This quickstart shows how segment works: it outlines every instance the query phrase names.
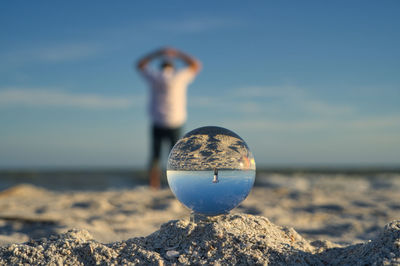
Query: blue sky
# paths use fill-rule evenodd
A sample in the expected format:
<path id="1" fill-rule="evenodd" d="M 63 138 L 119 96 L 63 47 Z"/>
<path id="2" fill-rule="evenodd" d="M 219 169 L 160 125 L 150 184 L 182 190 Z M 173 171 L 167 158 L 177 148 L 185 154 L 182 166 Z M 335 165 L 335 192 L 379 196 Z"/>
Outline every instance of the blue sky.
<path id="1" fill-rule="evenodd" d="M 253 152 L 258 166 L 379 165 L 400 165 L 400 157 L 400 7 L 400 1 L 202 1 L 194 2 L 174 1 L 162 2 L 146 1 L 2 1 L 0 11 L 0 168 L 31 167 L 47 167 L 122 166 L 145 167 L 149 154 L 149 120 L 147 114 L 147 86 L 131 65 L 142 55 L 156 48 L 167 45 L 176 47 L 194 55 L 203 62 L 203 70 L 188 90 L 188 120 L 185 126 L 185 131 L 206 125 L 218 125 L 233 130 L 245 139 Z"/>

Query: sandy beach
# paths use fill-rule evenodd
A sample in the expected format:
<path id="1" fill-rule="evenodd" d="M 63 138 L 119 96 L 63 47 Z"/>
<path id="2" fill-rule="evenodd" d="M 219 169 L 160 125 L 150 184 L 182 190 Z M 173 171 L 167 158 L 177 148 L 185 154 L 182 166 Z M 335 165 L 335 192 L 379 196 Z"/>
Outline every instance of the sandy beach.
<path id="1" fill-rule="evenodd" d="M 255 186 L 247 199 L 229 215 L 217 217 L 210 221 L 202 221 L 195 224 L 189 221 L 190 212 L 178 202 L 168 188 L 155 192 L 142 185 L 131 189 L 96 191 L 55 191 L 24 184 L 19 185 L 0 192 L 0 264 L 129 264 L 223 264 L 333 264 L 400 264 L 400 176 L 394 173 L 376 174 L 372 176 L 333 174 L 259 174 Z"/>

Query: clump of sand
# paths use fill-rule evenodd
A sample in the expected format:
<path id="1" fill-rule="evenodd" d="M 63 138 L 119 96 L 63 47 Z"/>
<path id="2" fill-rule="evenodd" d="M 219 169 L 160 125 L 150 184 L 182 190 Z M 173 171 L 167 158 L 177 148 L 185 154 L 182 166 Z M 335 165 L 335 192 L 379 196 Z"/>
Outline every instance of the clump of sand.
<path id="1" fill-rule="evenodd" d="M 217 217 L 211 220 L 194 223 L 187 220 L 176 220 L 163 224 L 159 230 L 146 237 L 133 238 L 123 241 L 106 244 L 98 243 L 86 230 L 71 230 L 63 234 L 21 244 L 14 244 L 0 248 L 0 264 L 63 264 L 74 265 L 97 264 L 152 264 L 167 265 L 176 263 L 183 264 L 246 264 L 315 265 L 330 265 L 345 264 L 349 265 L 380 264 L 400 264 L 400 221 L 395 221 L 387 225 L 375 239 L 365 243 L 347 246 L 341 246 L 328 241 L 308 241 L 291 228 L 274 225 L 266 217 L 241 214 L 232 214 Z"/>

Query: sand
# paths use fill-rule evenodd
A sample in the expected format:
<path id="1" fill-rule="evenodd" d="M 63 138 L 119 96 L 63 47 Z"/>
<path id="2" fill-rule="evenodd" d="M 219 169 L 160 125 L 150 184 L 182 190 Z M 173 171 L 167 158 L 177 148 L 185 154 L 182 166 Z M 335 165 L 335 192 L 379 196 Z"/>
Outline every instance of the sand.
<path id="1" fill-rule="evenodd" d="M 152 191 L 145 187 L 97 192 L 55 192 L 27 185 L 22 185 L 0 192 L 0 264 L 68 264 L 72 265 L 89 264 L 225 264 L 282 264 L 346 265 L 383 264 L 400 265 L 400 176 L 393 174 L 384 174 L 372 177 L 358 176 L 297 174 L 293 176 L 279 174 L 257 177 L 257 185 L 246 200 L 229 215 L 216 217 L 212 220 L 194 223 L 189 220 L 189 211 L 178 202 L 167 188 L 160 191 Z"/>

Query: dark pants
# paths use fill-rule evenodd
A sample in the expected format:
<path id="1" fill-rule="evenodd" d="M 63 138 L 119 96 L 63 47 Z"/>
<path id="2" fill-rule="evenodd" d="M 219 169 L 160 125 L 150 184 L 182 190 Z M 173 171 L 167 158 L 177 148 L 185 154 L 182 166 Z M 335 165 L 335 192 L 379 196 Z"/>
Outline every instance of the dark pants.
<path id="1" fill-rule="evenodd" d="M 162 143 L 163 141 L 167 141 L 168 142 L 170 146 L 170 151 L 172 148 L 179 139 L 181 134 L 182 127 L 174 128 L 168 128 L 162 127 L 155 125 L 153 125 L 152 130 L 152 151 L 151 164 L 157 163 L 159 161 L 160 157 Z"/>

